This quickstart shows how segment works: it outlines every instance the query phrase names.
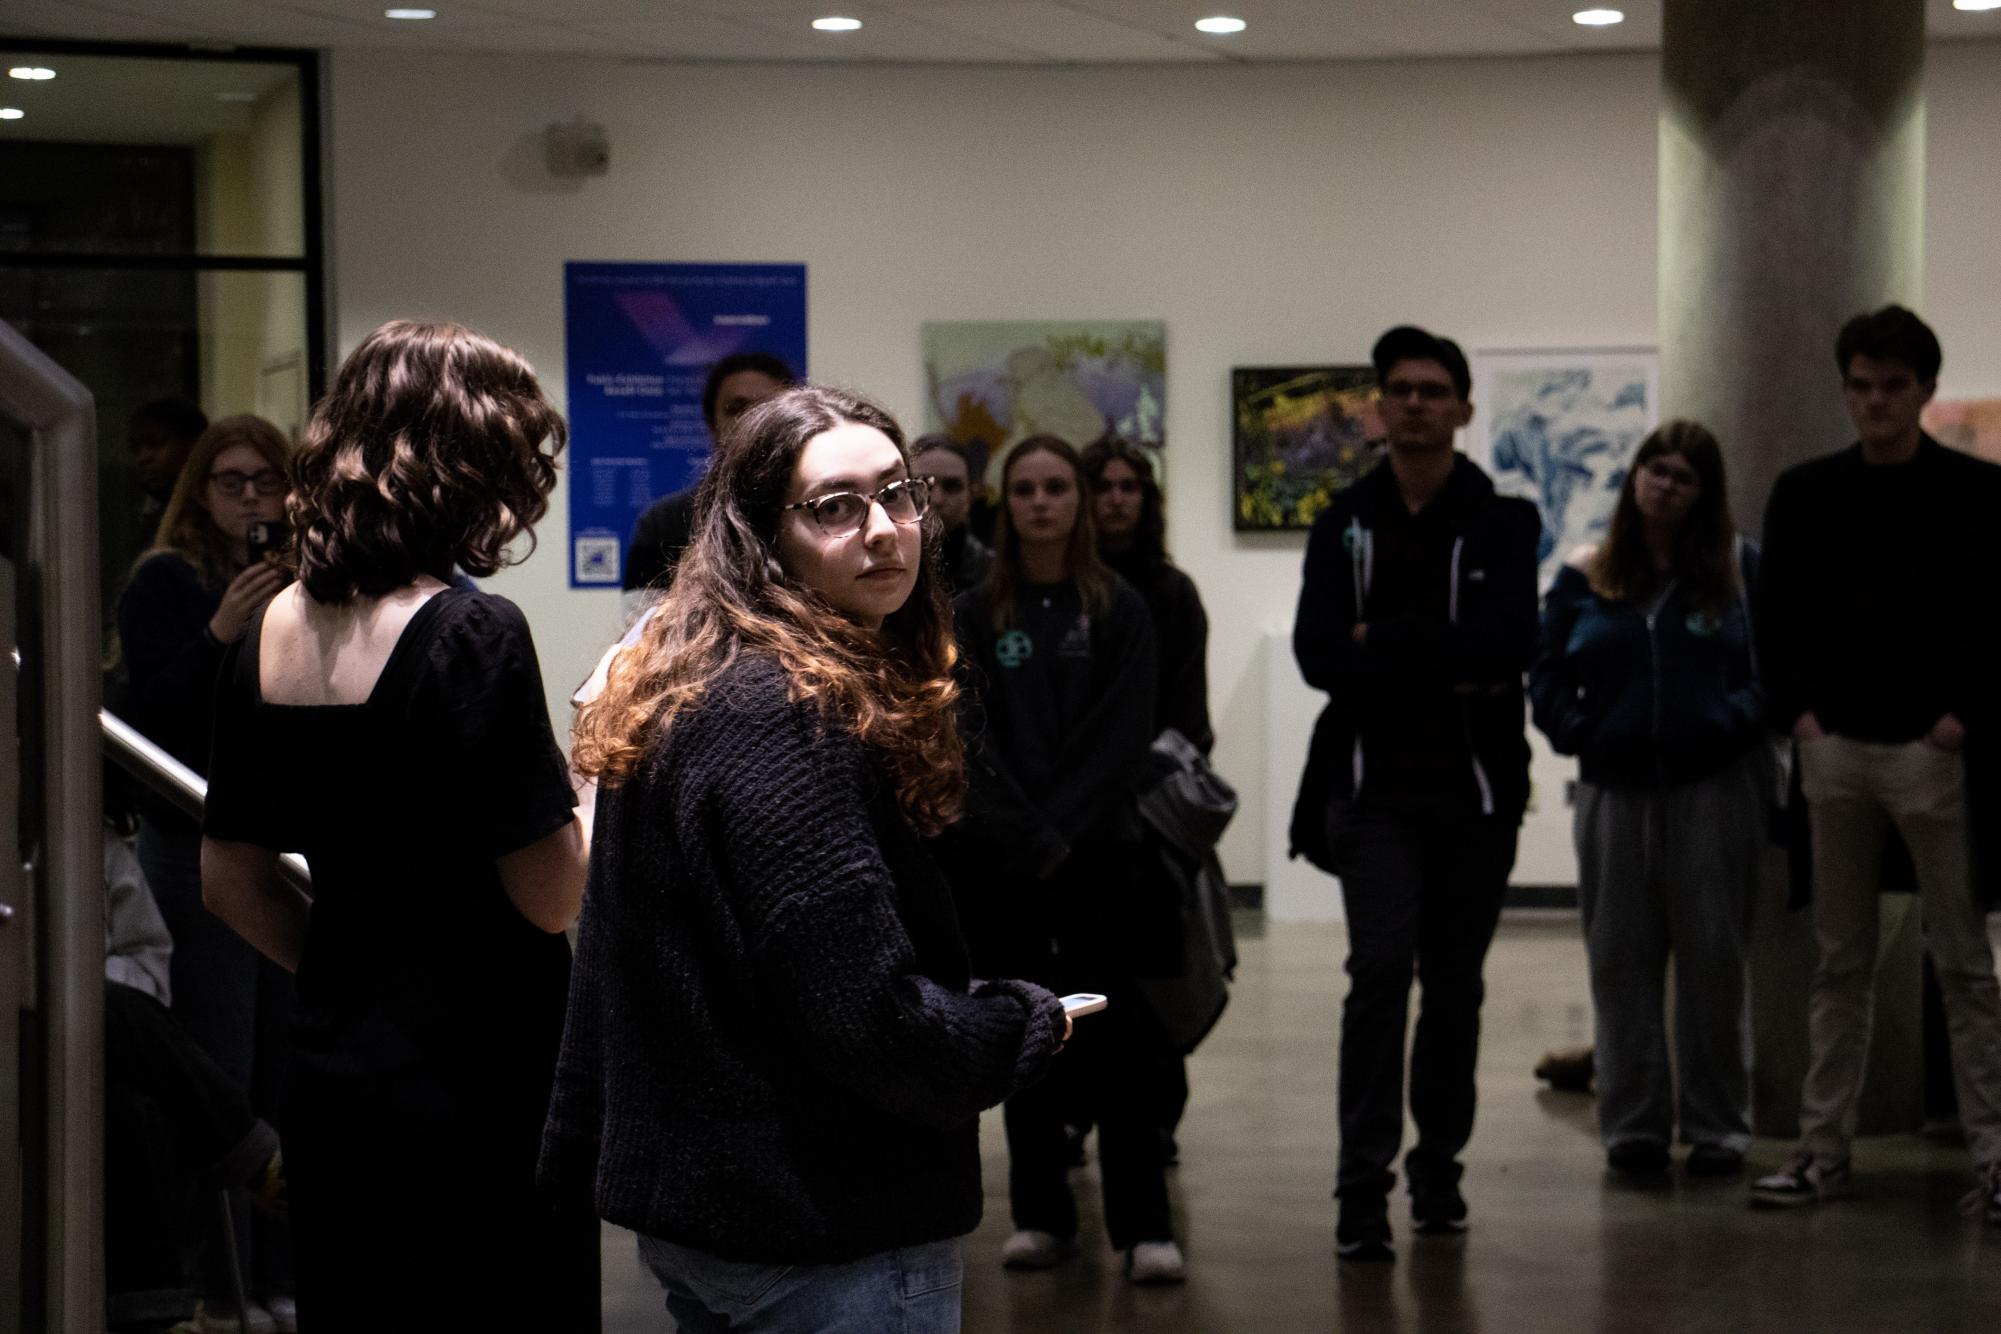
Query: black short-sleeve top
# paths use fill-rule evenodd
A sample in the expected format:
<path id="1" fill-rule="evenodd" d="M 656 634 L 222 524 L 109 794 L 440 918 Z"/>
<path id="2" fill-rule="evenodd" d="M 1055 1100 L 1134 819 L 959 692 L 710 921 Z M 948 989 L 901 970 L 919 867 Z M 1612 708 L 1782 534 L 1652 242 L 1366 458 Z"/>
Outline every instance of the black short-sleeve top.
<path id="1" fill-rule="evenodd" d="M 571 819 L 575 796 L 550 726 L 536 654 L 524 617 L 511 601 L 474 590 L 451 588 L 432 596 L 408 623 L 365 703 L 349 705 L 287 705 L 264 702 L 259 685 L 260 614 L 225 659 L 220 677 L 204 830 L 207 837 L 302 853 L 314 877 L 310 921 L 298 978 L 297 1051 L 333 1072 L 379 1073 L 414 1064 L 487 1082 L 521 1077 L 545 1085 L 560 1029 L 569 968 L 568 942 L 527 923 L 504 894 L 495 860 L 555 832 Z"/>

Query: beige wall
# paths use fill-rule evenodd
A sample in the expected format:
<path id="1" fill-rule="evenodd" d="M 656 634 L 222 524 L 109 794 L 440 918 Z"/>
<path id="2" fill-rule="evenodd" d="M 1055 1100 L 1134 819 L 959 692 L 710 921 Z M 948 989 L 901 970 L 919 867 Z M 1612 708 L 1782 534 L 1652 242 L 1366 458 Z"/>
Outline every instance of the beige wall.
<path id="1" fill-rule="evenodd" d="M 202 404 L 212 417 L 256 411 L 295 435 L 305 414 L 305 285 L 301 274 L 220 272 L 203 274 L 198 289 L 202 358 Z M 280 83 L 251 108 L 246 131 L 213 136 L 197 150 L 197 240 L 204 254 L 298 256 L 304 249 L 299 92 L 295 81 Z"/>
<path id="2" fill-rule="evenodd" d="M 1228 371 L 1235 365 L 1360 360 L 1382 327 L 1410 319 L 1458 336 L 1469 348 L 1650 344 L 1655 326 L 1656 60 L 1646 55 L 1207 68 L 702 66 L 341 52 L 333 59 L 330 123 L 338 344 L 344 351 L 384 318 L 460 318 L 522 349 L 561 400 L 564 260 L 803 261 L 808 265 L 811 373 L 871 390 L 914 426 L 922 415 L 919 323 L 931 319 L 1162 317 L 1168 323 L 1172 546 L 1208 601 L 1219 764 L 1246 798 L 1222 850 L 1232 879 L 1260 881 L 1282 850 L 1267 845 L 1265 802 L 1290 802 L 1290 785 L 1265 776 L 1263 636 L 1290 626 L 1303 538 L 1230 532 Z M 1948 385 L 2001 390 L 2001 280 L 1986 184 L 1997 177 L 1992 131 L 2001 104 L 2001 44 L 1935 48 L 1932 71 L 1932 312 L 1948 341 Z M 566 499 L 558 494 L 537 555 L 490 585 L 523 605 L 537 633 L 555 717 L 616 624 L 616 595 L 565 587 Z M 613 152 L 607 178 L 552 182 L 538 169 L 540 129 L 581 113 L 606 125 Z"/>

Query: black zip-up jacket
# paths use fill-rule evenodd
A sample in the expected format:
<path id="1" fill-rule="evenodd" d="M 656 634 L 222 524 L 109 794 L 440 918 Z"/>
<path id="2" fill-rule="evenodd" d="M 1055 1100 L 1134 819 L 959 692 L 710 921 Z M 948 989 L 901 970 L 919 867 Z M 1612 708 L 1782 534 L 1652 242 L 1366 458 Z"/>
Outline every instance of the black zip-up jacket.
<path id="1" fill-rule="evenodd" d="M 1677 583 L 1645 602 L 1611 602 L 1593 592 L 1586 572 L 1566 563 L 1545 598 L 1540 646 L 1530 672 L 1530 696 L 1535 723 L 1559 754 L 1579 756 L 1581 779 L 1594 785 L 1629 788 L 1675 785 L 1710 776 L 1737 761 L 1763 736 L 1764 699 L 1752 646 L 1752 612 L 1743 590 L 1721 612 L 1697 606 Z M 1744 587 L 1756 587 L 1756 553 L 1746 544 L 1740 562 Z"/>
<path id="2" fill-rule="evenodd" d="M 1331 697 L 1317 722 L 1291 825 L 1292 852 L 1327 868 L 1326 817 L 1329 802 L 1347 798 L 1394 809 L 1432 805 L 1518 821 L 1527 803 L 1529 755 L 1521 680 L 1536 642 L 1539 516 L 1530 501 L 1499 497 L 1485 473 L 1460 456 L 1440 495 L 1414 515 L 1404 505 L 1388 459 L 1337 498 L 1311 529 L 1294 635 L 1294 651 L 1306 681 Z M 1352 635 L 1357 623 L 1369 627 L 1361 644 Z"/>

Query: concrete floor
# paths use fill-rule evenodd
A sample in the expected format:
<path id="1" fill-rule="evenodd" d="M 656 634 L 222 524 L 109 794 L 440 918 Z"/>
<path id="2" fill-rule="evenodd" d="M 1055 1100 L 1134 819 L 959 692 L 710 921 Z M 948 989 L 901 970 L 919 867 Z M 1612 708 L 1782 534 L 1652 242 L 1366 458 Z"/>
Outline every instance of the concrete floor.
<path id="1" fill-rule="evenodd" d="M 1084 1216 L 1080 1254 L 1057 1272 L 1023 1275 L 1000 1270 L 997 1250 L 1008 1229 L 999 1114 L 983 1121 L 987 1219 L 966 1242 L 965 1328 L 971 1334 L 1118 1331 L 1284 1334 L 1340 1328 L 1441 1334 L 1486 1331 L 1707 1334 L 1711 1331 L 1993 1331 L 2001 1327 L 2001 1233 L 1955 1210 L 1968 1181 L 1965 1152 L 1904 1138 L 1866 1139 L 1857 1148 L 1858 1198 L 1825 1208 L 1774 1215 L 1747 1210 L 1743 1183 L 1682 1182 L 1649 1192 L 1611 1180 L 1604 1173 L 1589 1099 L 1541 1091 L 1528 1071 L 1545 1048 L 1589 1041 L 1590 1022 L 1582 955 L 1573 916 L 1511 916 L 1490 955 L 1479 1125 L 1466 1162 L 1472 1233 L 1460 1239 L 1413 1239 L 1397 1212 L 1399 1258 L 1394 1266 L 1341 1266 L 1332 1255 L 1333 1091 L 1344 943 L 1340 927 L 1244 924 L 1243 965 L 1229 1012 L 1191 1063 L 1192 1097 L 1173 1185 L 1192 1277 L 1185 1289 L 1135 1290 L 1102 1240 L 1094 1169 L 1074 1175 Z M 629 1234 L 606 1228 L 605 1325 L 606 1334 L 670 1330 L 656 1287 L 639 1267 Z M 1776 1164 L 1789 1145 L 1767 1140 L 1753 1149 L 1753 1166 Z"/>

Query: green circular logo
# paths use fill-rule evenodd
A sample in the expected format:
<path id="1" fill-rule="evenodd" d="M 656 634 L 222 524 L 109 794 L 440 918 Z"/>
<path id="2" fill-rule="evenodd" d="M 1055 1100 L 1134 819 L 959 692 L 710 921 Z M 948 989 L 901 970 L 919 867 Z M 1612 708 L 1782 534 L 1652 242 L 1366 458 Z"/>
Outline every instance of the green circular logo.
<path id="1" fill-rule="evenodd" d="M 1000 665 L 1007 668 L 1014 668 L 1033 657 L 1033 640 L 1025 633 L 1015 629 L 1003 635 L 996 644 L 996 656 Z"/>

